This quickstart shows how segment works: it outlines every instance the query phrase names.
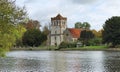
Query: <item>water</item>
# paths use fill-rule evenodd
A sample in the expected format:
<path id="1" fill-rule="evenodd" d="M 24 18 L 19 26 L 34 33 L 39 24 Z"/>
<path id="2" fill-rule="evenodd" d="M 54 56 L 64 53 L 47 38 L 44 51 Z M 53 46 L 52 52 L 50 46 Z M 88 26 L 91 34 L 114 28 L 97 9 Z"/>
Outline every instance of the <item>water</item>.
<path id="1" fill-rule="evenodd" d="M 120 52 L 102 51 L 13 51 L 8 53 L 6 58 L 0 58 L 0 72 L 120 72 Z"/>

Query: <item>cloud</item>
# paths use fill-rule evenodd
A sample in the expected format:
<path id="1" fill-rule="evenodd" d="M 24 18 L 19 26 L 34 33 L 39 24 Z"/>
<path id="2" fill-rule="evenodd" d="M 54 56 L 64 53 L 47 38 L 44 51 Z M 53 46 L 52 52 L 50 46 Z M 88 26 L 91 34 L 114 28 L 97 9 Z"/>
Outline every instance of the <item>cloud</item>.
<path id="1" fill-rule="evenodd" d="M 98 0 L 72 0 L 73 3 L 82 4 L 89 4 L 94 2 Z"/>
<path id="2" fill-rule="evenodd" d="M 51 21 L 50 19 L 55 16 L 59 13 L 64 16 L 67 17 L 68 21 L 68 27 L 74 27 L 74 23 L 79 22 L 77 21 L 82 22 L 89 22 L 91 24 L 91 28 L 94 29 L 98 30 L 102 28 L 102 26 L 106 20 L 107 19 L 113 16 L 120 16 L 120 7 L 119 9 L 120 5 L 120 4 L 119 0 L 109 0 L 111 1 L 107 0 L 49 0 L 51 1 L 45 0 L 16 0 L 16 4 L 19 6 L 24 6 L 25 4 L 29 17 L 32 19 L 39 20 L 41 22 L 42 26 L 47 23 Z"/>
<path id="3" fill-rule="evenodd" d="M 24 0 L 24 3 L 34 3 L 36 1 L 34 0 Z"/>

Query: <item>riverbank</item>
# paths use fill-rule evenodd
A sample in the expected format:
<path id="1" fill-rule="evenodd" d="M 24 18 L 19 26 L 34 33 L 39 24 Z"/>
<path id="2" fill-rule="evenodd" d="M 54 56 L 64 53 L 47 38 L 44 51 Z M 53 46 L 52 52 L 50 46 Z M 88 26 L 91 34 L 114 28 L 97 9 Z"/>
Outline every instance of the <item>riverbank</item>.
<path id="1" fill-rule="evenodd" d="M 97 49 L 92 48 L 94 49 L 84 48 L 79 49 L 81 48 L 67 48 L 65 49 L 60 49 L 60 51 L 120 51 L 120 48 L 110 48 L 104 49 L 105 48 Z"/>
<path id="2" fill-rule="evenodd" d="M 86 47 L 73 48 L 63 48 L 59 50 L 63 51 L 67 51 L 71 50 L 76 51 L 74 50 L 78 51 L 76 50 L 81 51 L 120 51 L 120 48 L 110 48 L 107 46 L 84 46 Z"/>
<path id="3" fill-rule="evenodd" d="M 106 46 L 90 46 L 80 47 L 76 48 L 78 47 L 74 48 L 63 48 L 59 49 L 56 47 L 51 46 L 53 47 L 42 46 L 44 47 L 22 47 L 12 48 L 9 50 L 14 51 L 120 51 L 120 48 L 109 48 Z"/>
<path id="4" fill-rule="evenodd" d="M 14 51 L 24 51 L 22 50 L 27 51 L 39 51 L 52 50 L 56 50 L 57 48 L 58 47 L 48 46 L 50 47 L 46 46 L 42 46 L 40 47 L 14 47 L 9 50 Z"/>

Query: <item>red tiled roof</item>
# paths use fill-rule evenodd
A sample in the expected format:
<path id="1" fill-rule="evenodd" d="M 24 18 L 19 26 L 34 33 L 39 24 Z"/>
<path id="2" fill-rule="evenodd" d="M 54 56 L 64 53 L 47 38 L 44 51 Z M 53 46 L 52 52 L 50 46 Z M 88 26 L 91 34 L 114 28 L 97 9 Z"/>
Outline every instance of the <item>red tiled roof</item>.
<path id="1" fill-rule="evenodd" d="M 66 17 L 62 17 L 59 13 L 56 17 L 51 18 L 51 20 L 67 20 L 67 18 Z"/>
<path id="2" fill-rule="evenodd" d="M 68 29 L 70 32 L 73 38 L 80 38 L 80 34 L 81 30 L 79 29 L 72 28 L 68 28 Z"/>

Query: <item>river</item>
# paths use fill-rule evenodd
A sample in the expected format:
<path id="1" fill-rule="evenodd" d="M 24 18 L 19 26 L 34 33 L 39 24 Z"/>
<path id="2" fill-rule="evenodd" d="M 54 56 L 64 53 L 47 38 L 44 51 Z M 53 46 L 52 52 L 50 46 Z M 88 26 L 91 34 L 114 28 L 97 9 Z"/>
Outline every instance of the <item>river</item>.
<path id="1" fill-rule="evenodd" d="M 0 58 L 0 72 L 120 72 L 120 52 L 114 51 L 12 51 L 7 53 L 7 57 L 3 58 Z"/>

